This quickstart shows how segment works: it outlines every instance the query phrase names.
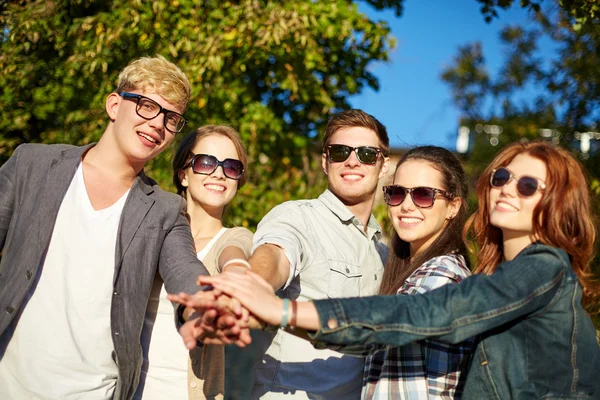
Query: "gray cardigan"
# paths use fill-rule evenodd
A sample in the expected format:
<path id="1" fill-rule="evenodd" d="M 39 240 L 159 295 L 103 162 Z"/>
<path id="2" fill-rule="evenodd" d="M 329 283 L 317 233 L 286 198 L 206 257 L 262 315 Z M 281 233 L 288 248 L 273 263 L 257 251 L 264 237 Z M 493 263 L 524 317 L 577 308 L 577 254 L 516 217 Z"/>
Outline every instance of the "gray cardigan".
<path id="1" fill-rule="evenodd" d="M 114 349 L 113 357 L 118 365 L 119 374 L 114 399 L 130 399 L 137 388 L 142 360 L 140 338 L 145 312 L 153 281 L 158 270 L 169 294 L 181 291 L 192 293 L 198 290 L 195 283 L 198 275 L 208 273 L 203 264 L 197 259 L 188 222 L 184 214 L 185 203 L 180 197 L 164 191 L 142 171 L 131 188 L 120 219 L 115 254 L 113 297 L 111 304 L 111 326 Z M 0 286 L 0 335 L 4 332 L 11 321 L 16 316 L 40 269 L 41 263 L 50 241 L 59 208 L 83 154 L 90 146 L 24 144 L 18 147 L 11 158 L 0 167 Z"/>

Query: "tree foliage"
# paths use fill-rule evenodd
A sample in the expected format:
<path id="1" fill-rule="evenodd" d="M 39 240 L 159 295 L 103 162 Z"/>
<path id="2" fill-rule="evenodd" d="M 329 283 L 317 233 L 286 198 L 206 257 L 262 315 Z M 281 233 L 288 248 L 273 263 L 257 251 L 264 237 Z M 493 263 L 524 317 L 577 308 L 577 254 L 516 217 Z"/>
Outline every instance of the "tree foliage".
<path id="1" fill-rule="evenodd" d="M 284 2 L 251 0 L 198 2 L 189 0 L 124 1 L 60 0 L 52 2 L 36 0 L 2 3 L 0 18 L 0 88 L 0 163 L 22 142 L 63 142 L 82 144 L 98 140 L 106 125 L 103 100 L 116 86 L 118 72 L 130 61 L 143 55 L 160 54 L 177 63 L 191 79 L 194 88 L 192 102 L 186 115 L 193 127 L 208 123 L 228 123 L 239 130 L 249 152 L 249 182 L 230 211 L 232 222 L 253 227 L 270 207 L 287 199 L 317 195 L 324 187 L 318 160 L 314 156 L 315 136 L 332 112 L 348 108 L 347 97 L 367 87 L 378 89 L 377 78 L 369 71 L 372 62 L 386 62 L 394 42 L 387 23 L 370 19 L 359 11 L 356 3 L 343 0 L 316 2 L 308 0 L 291 0 Z M 169 161 L 171 154 L 167 153 L 149 165 L 152 176 L 168 189 L 171 179 Z M 398 15 L 401 11 L 402 0 L 368 0 L 376 9 L 393 8 Z"/>
<path id="2" fill-rule="evenodd" d="M 596 0 L 560 0 L 559 4 L 568 14 L 577 20 L 577 24 L 596 19 L 600 16 L 600 3 Z M 494 18 L 498 17 L 498 9 L 509 9 L 516 1 L 514 0 L 477 0 L 481 5 L 481 11 L 487 22 L 491 22 Z M 520 6 L 530 11 L 540 13 L 543 4 L 543 0 L 518 0 Z M 547 0 L 547 3 L 554 0 Z"/>
<path id="3" fill-rule="evenodd" d="M 317 134 L 332 113 L 348 107 L 347 98 L 367 87 L 378 90 L 378 81 L 371 71 L 372 63 L 386 62 L 395 43 L 386 22 L 373 20 L 357 9 L 360 3 L 378 10 L 390 10 L 400 17 L 405 0 L 289 0 L 284 2 L 261 0 L 194 1 L 190 0 L 70 0 L 24 0 L 0 1 L 0 163 L 4 162 L 19 143 L 30 142 L 85 144 L 98 140 L 106 125 L 103 100 L 115 87 L 118 73 L 129 61 L 144 55 L 160 54 L 177 63 L 190 76 L 194 88 L 192 101 L 187 114 L 191 128 L 208 123 L 227 123 L 239 130 L 249 151 L 249 181 L 229 209 L 230 222 L 252 228 L 271 207 L 285 200 L 315 196 L 325 188 L 320 166 Z M 149 174 L 167 189 L 172 189 L 170 166 L 173 148 L 148 165 Z M 479 0 L 484 16 L 493 15 L 496 8 L 511 5 L 511 0 Z M 578 0 L 563 0 L 564 5 L 583 12 L 587 10 Z M 521 1 L 521 6 L 532 8 L 541 1 Z"/>
<path id="4" fill-rule="evenodd" d="M 600 21 L 588 19 L 582 23 L 578 22 L 573 13 L 563 8 L 554 7 L 534 14 L 533 23 L 527 27 L 509 26 L 502 30 L 501 39 L 505 46 L 504 61 L 497 74 L 493 77 L 487 68 L 481 43 L 466 44 L 459 49 L 452 65 L 442 73 L 442 79 L 450 86 L 455 103 L 462 113 L 461 124 L 470 128 L 472 145 L 466 161 L 466 168 L 471 176 L 477 177 L 501 148 L 510 142 L 545 139 L 570 149 L 578 156 L 588 171 L 593 199 L 593 210 L 600 210 L 600 97 L 600 31 Z M 549 40 L 556 53 L 549 59 L 541 56 L 538 45 L 541 39 Z M 579 151 L 583 132 L 595 132 L 590 151 L 585 153 Z M 594 267 L 596 273 L 600 275 L 600 261 L 596 257 Z M 600 329 L 600 316 L 595 322 Z"/>

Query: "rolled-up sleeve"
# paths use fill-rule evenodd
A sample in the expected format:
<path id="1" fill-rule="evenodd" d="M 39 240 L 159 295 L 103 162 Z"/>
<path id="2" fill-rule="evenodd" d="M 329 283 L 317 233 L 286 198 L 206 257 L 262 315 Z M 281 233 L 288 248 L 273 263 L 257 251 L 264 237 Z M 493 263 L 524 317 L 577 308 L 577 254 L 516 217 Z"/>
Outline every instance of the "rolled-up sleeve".
<path id="1" fill-rule="evenodd" d="M 253 251 L 258 247 L 264 244 L 272 244 L 280 247 L 283 251 L 290 264 L 290 272 L 284 288 L 288 286 L 292 280 L 300 273 L 300 264 L 309 264 L 312 256 L 312 251 L 310 236 L 310 231 L 306 225 L 304 216 L 297 202 L 287 202 L 272 209 L 261 221 L 258 226 L 253 238 Z"/>
<path id="2" fill-rule="evenodd" d="M 455 285 L 447 285 L 428 293 L 405 296 L 378 296 L 343 299 L 319 300 L 314 301 L 322 326 L 318 331 L 309 335 L 317 348 L 330 347 L 324 343 L 345 344 L 380 344 L 400 346 L 425 338 L 432 338 L 452 343 L 459 343 L 471 337 L 542 309 L 552 301 L 563 283 L 567 259 L 563 251 L 542 245 L 533 245 L 515 260 L 501 264 L 492 276 L 480 274 L 469 277 Z"/>

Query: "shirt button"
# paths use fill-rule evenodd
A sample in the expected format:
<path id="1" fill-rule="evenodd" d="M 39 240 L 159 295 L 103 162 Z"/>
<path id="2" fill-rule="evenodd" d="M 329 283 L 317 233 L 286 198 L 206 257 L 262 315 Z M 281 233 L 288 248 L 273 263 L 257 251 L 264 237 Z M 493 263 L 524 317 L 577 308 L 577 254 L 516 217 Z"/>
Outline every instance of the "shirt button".
<path id="1" fill-rule="evenodd" d="M 327 325 L 330 329 L 334 329 L 338 327 L 338 323 L 334 318 L 330 318 L 327 323 Z"/>
<path id="2" fill-rule="evenodd" d="M 119 336 L 120 334 L 120 333 L 115 331 L 115 333 L 114 331 L 115 336 Z"/>
<path id="3" fill-rule="evenodd" d="M 193 382 L 190 383 L 190 387 L 195 388 L 197 387 L 197 383 L 193 381 Z"/>
<path id="4" fill-rule="evenodd" d="M 120 294 L 116 291 L 114 291 L 113 295 L 117 296 L 118 295 Z"/>
<path id="5" fill-rule="evenodd" d="M 26 274 L 28 280 L 30 280 L 33 275 L 31 271 L 27 271 Z"/>
<path id="6" fill-rule="evenodd" d="M 8 314 L 12 314 L 15 310 L 13 307 L 9 306 L 7 306 L 6 309 L 5 309 Z"/>
<path id="7" fill-rule="evenodd" d="M 378 277 L 376 273 L 374 276 L 374 280 L 377 281 Z"/>
<path id="8" fill-rule="evenodd" d="M 349 268 L 346 268 L 346 272 L 349 273 L 350 273 L 350 272 Z"/>

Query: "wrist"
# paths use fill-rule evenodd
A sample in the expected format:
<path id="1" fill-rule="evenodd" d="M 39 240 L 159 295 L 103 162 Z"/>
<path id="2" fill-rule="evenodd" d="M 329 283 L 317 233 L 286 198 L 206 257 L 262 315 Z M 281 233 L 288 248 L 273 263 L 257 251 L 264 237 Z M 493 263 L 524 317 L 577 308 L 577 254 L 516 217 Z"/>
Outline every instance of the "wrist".
<path id="1" fill-rule="evenodd" d="M 250 263 L 246 260 L 239 258 L 233 258 L 224 263 L 222 267 L 222 271 L 225 271 L 227 267 L 243 267 L 251 270 L 251 266 Z"/>

